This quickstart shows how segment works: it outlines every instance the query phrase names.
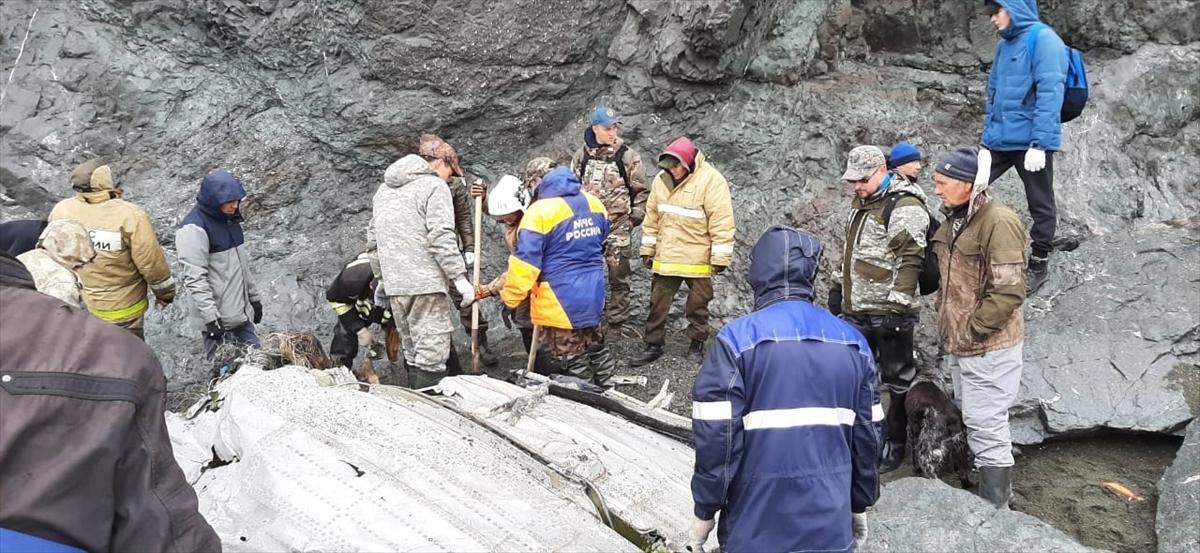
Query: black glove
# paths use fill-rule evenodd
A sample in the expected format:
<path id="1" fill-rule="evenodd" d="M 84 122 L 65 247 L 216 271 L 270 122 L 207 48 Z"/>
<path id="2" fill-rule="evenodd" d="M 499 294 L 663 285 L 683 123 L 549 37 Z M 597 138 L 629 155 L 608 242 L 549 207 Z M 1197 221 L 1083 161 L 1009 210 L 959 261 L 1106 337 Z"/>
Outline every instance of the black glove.
<path id="1" fill-rule="evenodd" d="M 843 298 L 842 289 L 840 286 L 835 286 L 830 289 L 828 297 L 828 309 L 831 314 L 836 315 L 842 315 L 842 299 Z"/>
<path id="2" fill-rule="evenodd" d="M 515 314 L 515 310 L 510 308 L 506 306 L 503 306 L 500 313 L 502 321 L 506 329 L 513 329 L 513 318 Z"/>
<path id="3" fill-rule="evenodd" d="M 212 321 L 205 324 L 205 338 L 212 340 L 219 340 L 223 337 L 224 331 L 218 321 Z"/>
<path id="4" fill-rule="evenodd" d="M 385 310 L 384 307 L 376 305 L 371 310 L 367 320 L 368 324 L 381 324 L 382 322 Z"/>
<path id="5" fill-rule="evenodd" d="M 720 274 L 726 270 L 727 268 L 726 266 L 714 265 L 712 268 L 714 274 Z"/>
<path id="6" fill-rule="evenodd" d="M 263 311 L 261 301 L 251 301 L 250 304 L 252 308 L 253 312 L 253 323 L 257 324 L 261 323 Z"/>

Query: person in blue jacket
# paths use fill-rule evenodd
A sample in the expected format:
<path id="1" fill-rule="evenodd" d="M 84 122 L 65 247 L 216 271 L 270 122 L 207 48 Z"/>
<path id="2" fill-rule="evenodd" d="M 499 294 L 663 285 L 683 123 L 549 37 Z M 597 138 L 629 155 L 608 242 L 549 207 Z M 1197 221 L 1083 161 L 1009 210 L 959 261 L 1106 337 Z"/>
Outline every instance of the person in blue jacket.
<path id="1" fill-rule="evenodd" d="M 718 541 L 725 552 L 852 551 L 866 540 L 865 510 L 876 502 L 879 492 L 877 465 L 879 441 L 875 423 L 882 420 L 873 356 L 864 337 L 852 326 L 813 304 L 813 284 L 824 246 L 812 235 L 785 226 L 774 226 L 761 237 L 751 253 L 748 279 L 755 296 L 754 312 L 728 323 L 719 333 L 702 364 L 693 389 L 693 425 L 696 455 L 692 488 L 696 517 L 687 537 L 693 552 L 701 551 L 720 511 Z"/>
<path id="2" fill-rule="evenodd" d="M 1000 36 L 988 81 L 986 109 L 976 188 L 993 182 L 1014 166 L 1023 182 L 1033 224 L 1031 228 L 1032 250 L 1028 266 L 1027 290 L 1029 294 L 1036 293 L 1048 276 L 1048 263 L 1056 228 L 1056 207 L 1053 186 L 1053 156 L 1061 147 L 1061 113 L 1068 67 L 1068 53 L 1065 44 L 1054 31 L 1040 22 L 1036 0 L 985 0 L 984 6 Z M 1028 51 L 1032 44 L 1034 56 Z M 1038 33 L 1031 38 L 1028 33 Z"/>

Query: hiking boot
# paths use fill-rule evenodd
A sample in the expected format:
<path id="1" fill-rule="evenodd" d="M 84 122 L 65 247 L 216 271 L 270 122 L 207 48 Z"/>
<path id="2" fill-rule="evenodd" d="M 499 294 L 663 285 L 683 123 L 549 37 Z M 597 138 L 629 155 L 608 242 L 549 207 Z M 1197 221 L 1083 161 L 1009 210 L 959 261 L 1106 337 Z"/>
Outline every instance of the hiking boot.
<path id="1" fill-rule="evenodd" d="M 1036 294 L 1045 283 L 1048 277 L 1048 257 L 1041 257 L 1031 256 L 1028 266 L 1027 279 L 1027 296 L 1032 296 Z"/>
<path id="2" fill-rule="evenodd" d="M 480 363 L 485 366 L 490 367 L 494 367 L 499 363 L 499 359 L 497 357 L 490 349 L 486 333 L 481 331 L 478 336 L 479 342 L 478 347 L 479 351 Z"/>
<path id="3" fill-rule="evenodd" d="M 1012 496 L 1011 483 L 1011 467 L 1000 467 L 987 466 L 979 468 L 979 482 L 977 492 L 980 497 L 998 509 L 1006 510 Z"/>
<path id="4" fill-rule="evenodd" d="M 659 345 L 647 344 L 641 353 L 629 362 L 630 367 L 638 367 L 646 365 L 655 361 L 661 357 L 664 353 L 663 346 Z"/>
<path id="5" fill-rule="evenodd" d="M 687 359 L 689 362 L 697 365 L 703 362 L 704 350 L 704 341 L 696 340 L 692 339 L 687 354 Z"/>
<path id="6" fill-rule="evenodd" d="M 906 449 L 906 444 L 902 442 L 895 442 L 888 440 L 885 444 L 881 457 L 878 470 L 879 474 L 885 474 L 896 470 L 902 466 L 905 457 Z"/>

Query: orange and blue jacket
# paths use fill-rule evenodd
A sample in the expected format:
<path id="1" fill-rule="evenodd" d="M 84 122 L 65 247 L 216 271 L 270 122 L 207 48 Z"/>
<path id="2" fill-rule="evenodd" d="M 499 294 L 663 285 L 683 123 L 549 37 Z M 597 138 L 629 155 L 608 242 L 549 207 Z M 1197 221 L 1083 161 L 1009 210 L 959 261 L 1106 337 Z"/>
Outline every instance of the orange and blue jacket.
<path id="1" fill-rule="evenodd" d="M 534 325 L 565 329 L 582 329 L 600 325 L 604 306 L 604 269 L 603 244 L 609 232 L 607 214 L 601 200 L 582 191 L 578 178 L 568 167 L 560 166 L 545 176 L 537 188 L 534 201 L 525 212 L 518 231 L 516 249 L 509 259 L 507 278 L 501 293 L 501 300 L 511 308 L 515 308 L 527 297 L 531 296 L 531 318 Z"/>

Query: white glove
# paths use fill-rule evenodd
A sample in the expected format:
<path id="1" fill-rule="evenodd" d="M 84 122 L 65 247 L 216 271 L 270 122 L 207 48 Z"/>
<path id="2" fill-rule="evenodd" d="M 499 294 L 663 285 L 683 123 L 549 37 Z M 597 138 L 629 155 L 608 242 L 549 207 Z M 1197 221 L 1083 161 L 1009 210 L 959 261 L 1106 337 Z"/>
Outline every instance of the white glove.
<path id="1" fill-rule="evenodd" d="M 462 298 L 460 305 L 460 308 L 465 308 L 470 306 L 475 300 L 475 293 L 474 288 L 468 280 L 464 276 L 460 276 L 455 280 L 454 285 L 456 290 Z"/>
<path id="2" fill-rule="evenodd" d="M 709 535 L 715 526 L 715 518 L 706 521 L 695 516 L 688 533 L 688 547 L 692 553 L 705 553 L 704 545 L 707 540 Z"/>
<path id="3" fill-rule="evenodd" d="M 1029 148 L 1024 157 L 1024 167 L 1027 172 L 1038 172 L 1044 169 L 1046 165 L 1046 156 L 1044 151 L 1034 148 Z"/>
<path id="4" fill-rule="evenodd" d="M 981 189 L 989 184 L 992 160 L 990 151 L 985 148 L 980 148 L 977 155 L 977 172 L 975 178 L 974 185 L 976 189 Z"/>
<path id="5" fill-rule="evenodd" d="M 473 252 L 464 252 L 465 263 L 469 267 L 473 267 L 475 259 Z"/>
<path id="6" fill-rule="evenodd" d="M 370 346 L 373 340 L 372 335 L 368 327 L 364 327 L 357 331 L 358 346 L 365 348 Z"/>
<path id="7" fill-rule="evenodd" d="M 389 307 L 387 296 L 386 292 L 382 283 L 380 281 L 377 285 L 374 291 L 373 301 L 376 306 L 380 306 L 385 308 Z"/>
<path id="8" fill-rule="evenodd" d="M 859 513 L 855 514 L 852 514 L 852 524 L 855 543 L 856 547 L 862 547 L 866 543 L 868 536 L 868 527 L 865 513 Z"/>

